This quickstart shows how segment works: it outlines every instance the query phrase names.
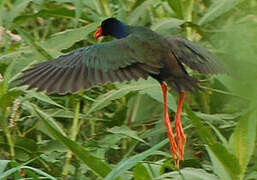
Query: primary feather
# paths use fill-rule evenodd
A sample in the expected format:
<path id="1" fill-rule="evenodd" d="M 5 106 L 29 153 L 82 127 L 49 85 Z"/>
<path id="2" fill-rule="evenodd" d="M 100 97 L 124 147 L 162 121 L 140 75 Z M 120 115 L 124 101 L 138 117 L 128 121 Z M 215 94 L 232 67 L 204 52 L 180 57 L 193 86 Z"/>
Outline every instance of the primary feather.
<path id="1" fill-rule="evenodd" d="M 80 90 L 85 90 L 96 85 L 101 85 L 109 82 L 137 80 L 140 78 L 146 79 L 149 75 L 161 82 L 165 81 L 177 91 L 187 90 L 192 91 L 193 87 L 197 87 L 197 80 L 189 76 L 184 67 L 185 64 L 192 69 L 204 74 L 209 73 L 223 73 L 224 69 L 222 63 L 199 46 L 189 41 L 177 36 L 162 36 L 144 27 L 132 26 L 125 25 L 112 17 L 109 22 L 101 23 L 108 29 L 104 32 L 106 36 L 112 28 L 122 28 L 122 32 L 119 32 L 118 29 L 109 34 L 115 37 L 117 35 L 119 39 L 78 49 L 52 60 L 37 64 L 24 71 L 21 77 L 16 79 L 23 82 L 19 85 L 28 85 L 29 89 L 35 88 L 39 91 L 47 91 L 47 93 L 74 93 Z M 115 22 L 118 22 L 116 27 Z"/>

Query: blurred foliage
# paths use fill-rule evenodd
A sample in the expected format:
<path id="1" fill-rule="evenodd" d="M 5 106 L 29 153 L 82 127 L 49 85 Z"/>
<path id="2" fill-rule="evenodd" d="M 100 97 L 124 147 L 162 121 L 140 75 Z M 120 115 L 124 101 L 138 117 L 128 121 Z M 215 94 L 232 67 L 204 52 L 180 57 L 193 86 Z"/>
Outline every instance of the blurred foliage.
<path id="1" fill-rule="evenodd" d="M 117 0 L 8 0 L 1 0 L 0 5 L 0 149 L 0 179 L 86 179 L 133 179 L 137 180 L 150 179 L 187 179 L 194 180 L 239 179 L 252 180 L 257 179 L 256 143 L 257 111 L 257 4 L 256 0 L 133 0 L 126 1 Z M 230 70 L 232 76 L 218 75 L 204 77 L 198 74 L 191 73 L 200 79 L 203 91 L 192 94 L 187 94 L 183 122 L 188 139 L 185 157 L 180 170 L 174 168 L 163 123 L 162 94 L 158 83 L 151 79 L 136 82 L 108 84 L 102 87 L 95 87 L 88 91 L 72 95 L 61 96 L 56 94 L 50 96 L 20 87 L 11 81 L 24 69 L 34 63 L 47 60 L 77 48 L 94 44 L 93 33 L 103 18 L 114 16 L 128 24 L 146 26 L 162 34 L 170 35 L 179 34 L 202 45 L 221 59 Z M 168 99 L 172 117 L 174 117 L 177 96 L 171 89 Z M 108 37 L 97 41 L 108 41 L 112 39 Z"/>

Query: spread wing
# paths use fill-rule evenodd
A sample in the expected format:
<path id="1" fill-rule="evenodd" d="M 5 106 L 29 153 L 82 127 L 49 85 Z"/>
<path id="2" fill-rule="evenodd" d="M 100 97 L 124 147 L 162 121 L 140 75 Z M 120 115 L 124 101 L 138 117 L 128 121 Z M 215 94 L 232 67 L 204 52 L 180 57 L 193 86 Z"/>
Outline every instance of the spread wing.
<path id="1" fill-rule="evenodd" d="M 96 85 L 101 85 L 109 82 L 137 80 L 142 77 L 146 79 L 150 73 L 153 74 L 158 74 L 161 67 L 161 65 L 158 61 L 154 61 L 156 55 L 149 44 L 142 41 L 137 36 L 129 35 L 128 37 L 105 43 L 90 46 L 78 49 L 71 52 L 56 59 L 37 64 L 22 72 L 24 73 L 17 80 L 22 81 L 20 85 L 28 85 L 30 89 L 35 88 L 39 91 L 45 90 L 49 93 L 55 93 L 53 92 L 64 94 L 69 92 L 73 93 L 80 90 L 84 90 Z"/>
<path id="2" fill-rule="evenodd" d="M 191 42 L 178 36 L 166 36 L 168 37 L 164 37 L 169 41 L 172 53 L 174 54 L 177 60 L 183 63 L 192 69 L 204 74 L 212 74 L 223 73 L 227 73 L 227 71 L 225 68 L 224 64 L 205 50 L 198 45 Z"/>

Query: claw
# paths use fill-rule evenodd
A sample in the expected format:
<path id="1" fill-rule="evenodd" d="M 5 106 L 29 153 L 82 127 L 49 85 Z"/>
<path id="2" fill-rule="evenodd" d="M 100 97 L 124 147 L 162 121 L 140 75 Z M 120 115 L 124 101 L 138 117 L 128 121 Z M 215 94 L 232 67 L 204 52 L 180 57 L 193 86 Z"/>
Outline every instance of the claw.
<path id="1" fill-rule="evenodd" d="M 164 122 L 168 135 L 170 147 L 171 148 L 175 166 L 179 168 L 179 162 L 184 159 L 184 147 L 186 143 L 186 136 L 183 130 L 182 124 L 181 121 L 181 115 L 185 93 L 184 92 L 180 92 L 179 102 L 178 103 L 177 110 L 175 118 L 175 123 L 174 121 L 176 133 L 176 141 L 175 141 L 173 132 L 169 117 L 167 103 L 167 87 L 165 84 L 161 83 L 160 84 L 162 88 L 164 103 Z"/>

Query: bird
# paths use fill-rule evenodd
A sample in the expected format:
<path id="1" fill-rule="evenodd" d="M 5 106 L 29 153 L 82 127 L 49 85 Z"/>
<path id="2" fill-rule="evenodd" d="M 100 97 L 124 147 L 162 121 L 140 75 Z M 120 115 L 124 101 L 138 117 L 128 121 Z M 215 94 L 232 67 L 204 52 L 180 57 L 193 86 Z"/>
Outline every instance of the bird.
<path id="1" fill-rule="evenodd" d="M 21 76 L 15 80 L 20 81 L 19 86 L 28 85 L 28 89 L 32 89 L 36 88 L 37 91 L 45 91 L 49 94 L 56 93 L 60 94 L 75 93 L 81 90 L 87 90 L 94 86 L 101 85 L 108 83 L 136 80 L 141 78 L 146 79 L 149 77 L 156 79 L 160 84 L 163 93 L 164 115 L 164 121 L 175 166 L 179 168 L 179 164 L 184 158 L 184 149 L 186 142 L 186 136 L 183 130 L 181 119 L 183 104 L 186 92 L 192 92 L 200 88 L 198 80 L 190 75 L 187 70 L 187 67 L 201 74 L 211 74 L 226 73 L 223 63 L 210 53 L 195 43 L 176 35 L 162 35 L 157 33 L 146 27 L 138 26 L 128 25 L 113 17 L 102 20 L 101 24 L 94 33 L 95 40 L 103 36 L 111 36 L 115 38 L 114 40 L 76 49 L 55 59 L 32 65 L 31 67 L 23 71 Z M 174 121 L 175 133 L 172 128 L 167 105 L 167 87 L 174 89 L 179 95 L 177 108 Z"/>

